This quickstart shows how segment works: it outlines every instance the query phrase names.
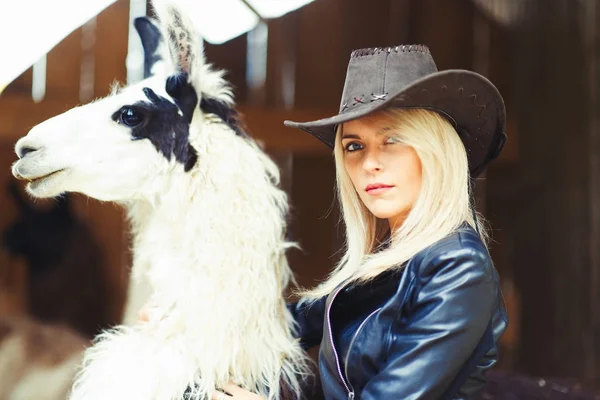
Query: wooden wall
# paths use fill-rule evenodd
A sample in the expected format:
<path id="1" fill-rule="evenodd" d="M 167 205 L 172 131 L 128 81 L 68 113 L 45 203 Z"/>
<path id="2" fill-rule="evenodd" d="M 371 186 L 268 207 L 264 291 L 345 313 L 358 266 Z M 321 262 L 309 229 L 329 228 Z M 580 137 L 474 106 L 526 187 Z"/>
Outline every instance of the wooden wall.
<path id="1" fill-rule="evenodd" d="M 2 212 L 0 218 L 0 231 L 4 230 L 9 222 L 17 218 L 13 203 L 4 189 L 8 180 L 13 179 L 10 173 L 10 165 L 16 160 L 13 150 L 15 141 L 37 123 L 79 104 L 79 88 L 82 48 L 82 28 L 76 30 L 55 47 L 47 56 L 47 95 L 42 102 L 35 105 L 31 99 L 31 68 L 8 87 L 0 97 L 0 172 L 0 208 Z M 106 273 L 112 285 L 111 290 L 113 300 L 108 307 L 114 320 L 119 320 L 122 310 L 127 279 L 126 268 L 128 246 L 123 234 L 125 228 L 121 212 L 116 207 L 78 196 L 76 197 L 76 208 L 78 215 L 92 226 L 95 235 L 104 250 L 106 262 Z M 106 96 L 113 80 L 124 81 L 126 76 L 124 61 L 127 49 L 128 9 L 128 1 L 120 0 L 108 8 L 97 17 L 96 28 L 94 97 Z M 1 296 L 0 310 L 4 313 L 17 314 L 26 310 L 25 285 L 23 260 L 11 259 L 7 253 L 0 249 L 0 274 L 8 277 L 1 282 L 0 293 L 15 293 L 6 300 Z"/>
<path id="2" fill-rule="evenodd" d="M 298 11 L 269 22 L 268 61 L 267 79 L 262 101 L 254 101 L 245 81 L 246 53 L 246 37 L 242 36 L 220 46 L 206 45 L 207 59 L 217 66 L 227 70 L 251 133 L 265 144 L 268 151 L 289 170 L 284 171 L 292 204 L 290 235 L 302 244 L 304 251 L 291 255 L 291 261 L 301 283 L 309 285 L 322 278 L 334 263 L 341 241 L 340 233 L 336 226 L 339 216 L 333 197 L 333 165 L 330 152 L 315 139 L 302 132 L 282 127 L 283 119 L 310 120 L 336 113 L 338 106 L 349 54 L 355 48 L 425 42 L 430 47 L 440 68 L 473 68 L 475 57 L 473 29 L 475 19 L 481 17 L 470 2 L 461 0 L 444 1 L 434 0 L 389 0 L 374 2 L 355 0 L 318 0 Z M 79 103 L 79 86 L 82 51 L 82 29 L 77 29 L 48 54 L 48 84 L 46 98 L 37 105 L 30 100 L 31 71 L 27 71 L 12 84 L 0 98 L 0 143 L 6 167 L 14 158 L 11 153 L 15 141 L 34 125 Z M 126 41 L 128 26 L 128 0 L 120 0 L 99 15 L 96 24 L 94 95 L 98 97 L 106 94 L 112 81 L 125 82 Z M 80 198 L 78 210 L 94 227 L 108 255 L 107 272 L 113 279 L 115 298 L 112 308 L 117 315 L 120 311 L 126 284 L 127 244 L 121 233 L 125 228 L 120 211 L 111 206 Z M 285 107 L 282 86 L 290 65 L 294 72 L 293 108 Z M 502 160 L 510 162 L 514 142 L 512 138 Z M 7 199 L 0 192 L 0 202 L 10 210 Z M 505 40 L 500 36 L 497 42 Z"/>
<path id="3" fill-rule="evenodd" d="M 355 48 L 425 42 L 430 47 L 440 68 L 473 68 L 475 57 L 473 30 L 474 20 L 480 16 L 470 2 L 461 0 L 446 1 L 432 0 L 385 0 L 374 2 L 355 0 L 318 0 L 298 11 L 269 22 L 268 59 L 267 79 L 262 101 L 254 101 L 245 81 L 246 53 L 246 37 L 242 36 L 220 46 L 205 45 L 208 61 L 228 71 L 228 78 L 234 86 L 241 109 L 251 133 L 265 144 L 268 151 L 279 161 L 287 165 L 288 187 L 292 205 L 290 233 L 303 247 L 303 251 L 291 255 L 291 262 L 302 284 L 309 285 L 322 278 L 334 263 L 341 241 L 340 233 L 336 226 L 339 216 L 333 197 L 333 165 L 330 152 L 315 139 L 302 132 L 282 127 L 283 119 L 310 120 L 333 114 L 337 111 L 349 54 Z M 0 137 L 6 166 L 15 158 L 10 154 L 15 141 L 34 125 L 79 103 L 79 85 L 82 51 L 82 29 L 77 29 L 48 54 L 48 85 L 46 98 L 37 105 L 30 100 L 31 71 L 27 71 L 12 84 L 0 98 Z M 120 0 L 99 15 L 96 24 L 94 96 L 104 96 L 113 81 L 125 82 L 125 63 L 128 22 L 128 0 Z M 81 215 L 92 223 L 108 255 L 107 272 L 114 280 L 114 313 L 119 314 L 126 285 L 127 245 L 121 233 L 125 228 L 120 211 L 111 206 L 80 199 L 78 209 Z M 291 65 L 294 72 L 293 108 L 284 106 L 283 81 Z M 515 141 L 511 139 L 502 159 L 510 161 L 511 149 Z M 7 201 L 0 192 L 0 203 L 7 205 Z"/>
<path id="4" fill-rule="evenodd" d="M 521 39 L 515 47 L 515 111 L 522 133 L 520 140 L 519 175 L 515 181 L 519 201 L 515 209 L 515 272 L 522 299 L 522 320 L 520 366 L 525 370 L 540 374 L 578 377 L 600 386 L 600 315 L 597 308 L 600 303 L 600 137 L 598 92 L 600 88 L 600 29 L 600 4 L 596 2 L 556 0 L 528 1 L 523 20 L 516 32 Z"/>

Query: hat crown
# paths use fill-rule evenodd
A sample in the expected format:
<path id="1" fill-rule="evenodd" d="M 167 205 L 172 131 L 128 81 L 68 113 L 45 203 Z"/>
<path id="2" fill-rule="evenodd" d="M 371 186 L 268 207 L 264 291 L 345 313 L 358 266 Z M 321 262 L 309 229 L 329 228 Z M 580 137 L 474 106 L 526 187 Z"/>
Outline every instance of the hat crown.
<path id="1" fill-rule="evenodd" d="M 427 75 L 437 72 L 437 67 L 427 46 L 421 45 L 403 45 L 392 47 L 382 47 L 359 49 L 352 52 L 348 66 L 340 107 L 340 113 L 365 107 L 372 107 L 384 101 L 390 96 L 401 91 L 413 82 Z"/>

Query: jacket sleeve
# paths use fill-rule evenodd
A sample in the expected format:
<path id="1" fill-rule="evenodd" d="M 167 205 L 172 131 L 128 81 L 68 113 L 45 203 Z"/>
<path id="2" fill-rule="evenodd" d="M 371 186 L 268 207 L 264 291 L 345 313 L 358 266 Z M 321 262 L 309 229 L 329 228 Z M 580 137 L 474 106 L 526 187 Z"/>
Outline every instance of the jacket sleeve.
<path id="1" fill-rule="evenodd" d="M 505 306 L 503 300 L 499 300 L 499 312 L 495 313 L 492 321 L 493 333 L 493 339 L 494 343 L 484 356 L 480 358 L 474 370 L 463 385 L 461 386 L 456 398 L 460 400 L 470 399 L 475 393 L 483 389 L 487 382 L 485 372 L 497 363 L 499 356 L 499 344 L 500 338 L 506 329 L 507 325 L 507 318 Z"/>
<path id="2" fill-rule="evenodd" d="M 488 326 L 492 315 L 498 288 L 493 276 L 493 266 L 485 249 L 461 248 L 456 250 L 431 252 L 422 261 L 408 308 L 397 314 L 390 330 L 386 365 L 365 385 L 360 397 L 364 400 L 399 399 L 407 400 L 420 399 L 434 400 L 442 397 L 477 346 Z"/>
<path id="3" fill-rule="evenodd" d="M 300 339 L 300 344 L 302 348 L 306 350 L 320 344 L 322 338 L 326 297 L 324 297 L 313 302 L 302 300 L 295 303 L 291 303 L 287 305 L 289 311 L 290 311 L 295 322 L 296 328 L 295 336 Z"/>

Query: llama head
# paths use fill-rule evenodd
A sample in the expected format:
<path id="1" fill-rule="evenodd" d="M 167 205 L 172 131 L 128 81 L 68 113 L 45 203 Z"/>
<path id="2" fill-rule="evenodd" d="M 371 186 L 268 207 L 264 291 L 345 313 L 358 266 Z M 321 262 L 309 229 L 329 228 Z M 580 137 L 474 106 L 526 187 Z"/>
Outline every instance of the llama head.
<path id="1" fill-rule="evenodd" d="M 198 38 L 191 23 L 181 11 L 169 3 L 155 2 L 155 7 L 160 23 L 155 23 L 147 19 L 138 19 L 135 24 L 142 41 L 146 56 L 145 71 L 148 75 L 143 81 L 127 87 L 114 89 L 110 96 L 70 110 L 38 125 L 17 142 L 15 150 L 19 158 L 12 168 L 13 175 L 19 179 L 28 180 L 27 191 L 35 197 L 52 197 L 65 192 L 79 192 L 101 200 L 122 201 L 150 198 L 163 192 L 175 174 L 184 175 L 194 169 L 199 153 L 190 142 L 202 133 L 206 113 L 226 115 L 231 109 L 231 94 L 220 72 L 215 72 L 205 63 Z"/>

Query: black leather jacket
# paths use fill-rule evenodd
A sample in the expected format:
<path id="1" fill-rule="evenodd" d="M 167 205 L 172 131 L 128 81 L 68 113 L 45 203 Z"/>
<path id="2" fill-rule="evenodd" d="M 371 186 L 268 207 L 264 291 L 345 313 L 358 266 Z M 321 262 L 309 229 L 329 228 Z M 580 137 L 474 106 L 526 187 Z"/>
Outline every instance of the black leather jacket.
<path id="1" fill-rule="evenodd" d="M 298 325 L 298 335 L 304 348 L 320 345 L 319 368 L 324 393 L 327 400 L 356 399 L 366 400 L 411 399 L 465 399 L 485 385 L 484 371 L 496 363 L 498 352 L 497 343 L 507 324 L 506 313 L 500 290 L 498 276 L 487 251 L 479 236 L 471 227 L 465 225 L 460 230 L 417 254 L 399 271 L 385 273 L 366 284 L 342 285 L 328 296 L 313 303 L 301 302 L 289 305 Z"/>

